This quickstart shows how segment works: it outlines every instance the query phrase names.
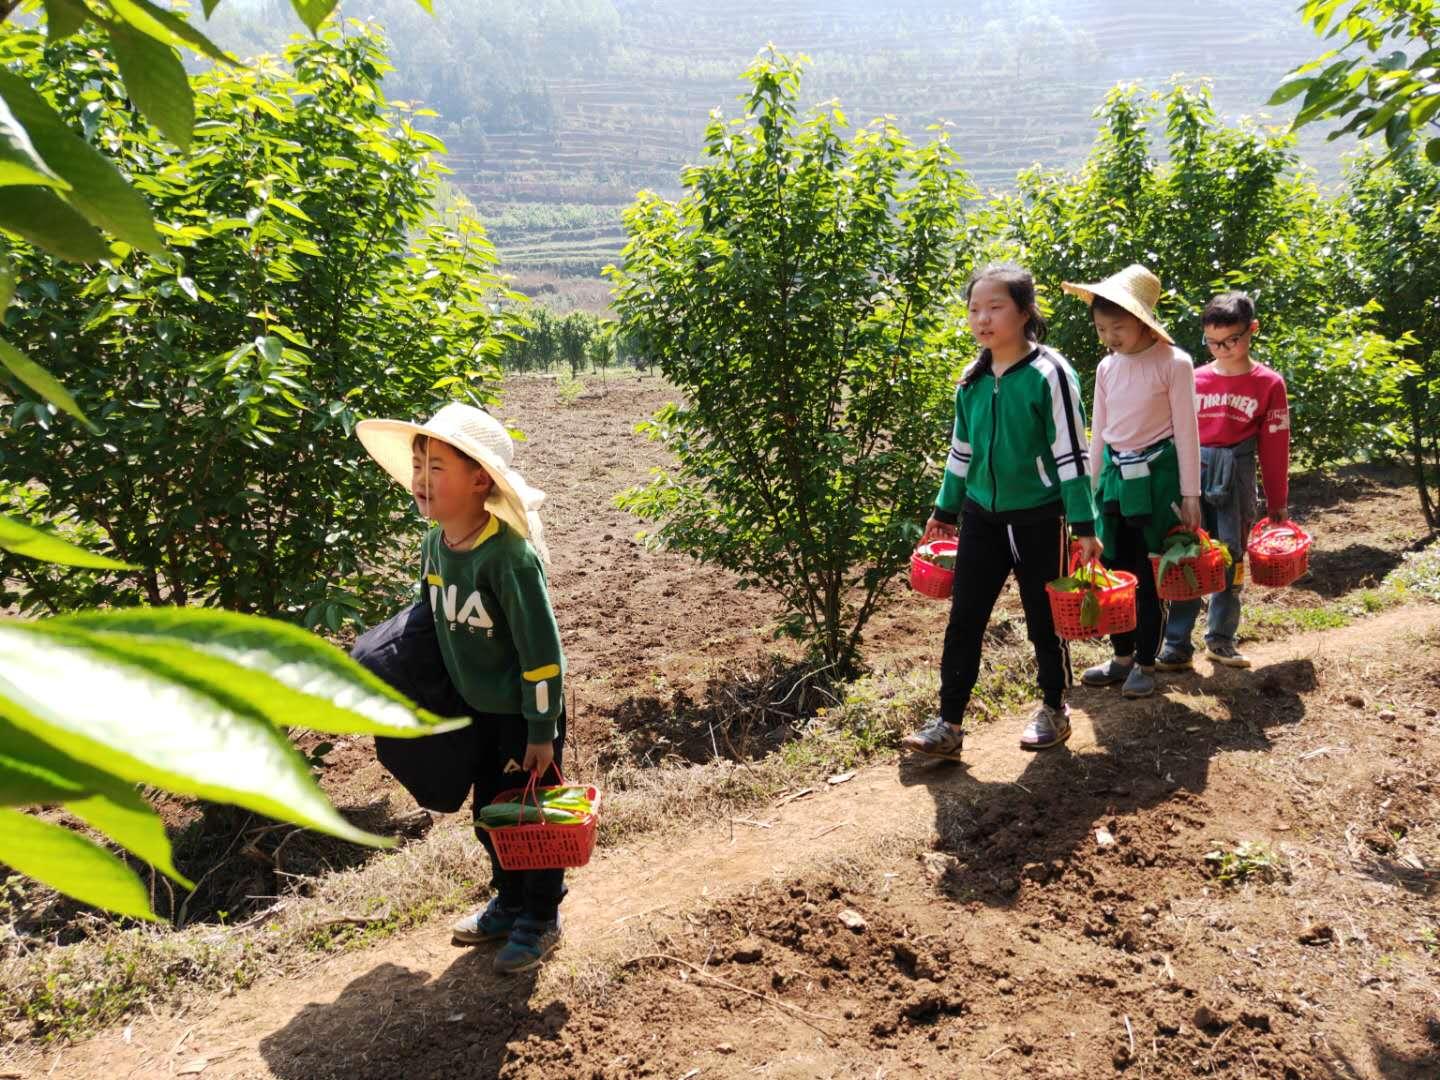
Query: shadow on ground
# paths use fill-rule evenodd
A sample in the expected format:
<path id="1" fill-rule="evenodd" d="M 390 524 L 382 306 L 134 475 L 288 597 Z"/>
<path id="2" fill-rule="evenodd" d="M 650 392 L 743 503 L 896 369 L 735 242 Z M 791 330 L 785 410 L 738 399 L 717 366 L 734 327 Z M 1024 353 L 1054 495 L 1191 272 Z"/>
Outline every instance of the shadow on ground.
<path id="1" fill-rule="evenodd" d="M 509 1053 L 507 1043 L 555 1039 L 570 1019 L 566 1005 L 557 1001 L 538 1011 L 530 1006 L 536 973 L 499 977 L 491 969 L 494 946 L 464 949 L 442 974 L 431 981 L 425 973 L 385 962 L 348 984 L 332 1003 L 307 1003 L 284 1027 L 261 1040 L 260 1051 L 274 1076 L 283 1080 L 392 1080 L 397 1077 L 490 1077 L 498 1075 Z"/>
<path id="2" fill-rule="evenodd" d="M 1179 817 L 1203 824 L 1203 813 L 1195 807 L 1207 784 L 1210 762 L 1219 750 L 1268 750 L 1270 727 L 1298 725 L 1307 711 L 1300 694 L 1316 687 L 1316 670 L 1309 659 L 1270 664 L 1244 674 L 1244 686 L 1211 687 L 1230 716 L 1217 720 L 1174 697 L 1163 696 L 1143 702 L 1124 702 L 1116 692 L 1078 689 L 1071 699 L 1089 713 L 1099 747 L 1076 753 L 1064 747 L 1034 755 L 1016 781 L 964 783 L 965 765 L 910 756 L 900 762 L 902 784 L 932 786 L 935 803 L 935 848 L 951 858 L 938 886 L 953 899 L 1006 907 L 1014 903 L 1023 879 L 1043 881 L 1063 875 L 1071 862 L 1095 851 L 1097 823 L 1171 803 Z M 1162 865 L 1175 857 L 1165 836 L 1115 835 L 1121 861 L 1149 866 Z M 1205 685 L 1197 676 L 1179 688 L 1192 691 Z"/>

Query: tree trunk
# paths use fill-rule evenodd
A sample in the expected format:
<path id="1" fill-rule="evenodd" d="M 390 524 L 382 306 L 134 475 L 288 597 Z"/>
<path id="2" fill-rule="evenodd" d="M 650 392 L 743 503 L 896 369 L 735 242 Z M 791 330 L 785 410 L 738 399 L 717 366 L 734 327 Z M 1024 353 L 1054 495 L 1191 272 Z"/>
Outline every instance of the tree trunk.
<path id="1" fill-rule="evenodd" d="M 1432 534 L 1440 525 L 1440 515 L 1430 494 L 1426 471 L 1425 452 L 1425 434 L 1422 419 L 1423 408 L 1422 389 L 1417 379 L 1411 379 L 1407 388 L 1412 426 L 1412 436 L 1411 453 L 1414 477 L 1426 523 Z"/>

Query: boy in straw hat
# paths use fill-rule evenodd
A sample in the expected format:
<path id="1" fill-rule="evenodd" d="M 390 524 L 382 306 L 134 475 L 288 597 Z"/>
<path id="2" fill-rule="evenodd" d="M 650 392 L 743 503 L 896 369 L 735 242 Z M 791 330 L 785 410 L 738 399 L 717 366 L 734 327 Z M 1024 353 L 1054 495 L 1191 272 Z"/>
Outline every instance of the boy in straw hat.
<path id="1" fill-rule="evenodd" d="M 1084 671 L 1081 682 L 1091 686 L 1121 685 L 1125 697 L 1144 697 L 1155 693 L 1154 669 L 1164 627 L 1164 616 L 1148 554 L 1160 550 L 1164 535 L 1179 522 L 1193 529 L 1200 525 L 1200 451 L 1196 413 L 1194 368 L 1190 356 L 1176 346 L 1154 312 L 1162 291 L 1159 279 L 1143 266 L 1133 264 L 1100 282 L 1088 284 L 1062 283 L 1062 290 L 1088 301 L 1099 340 L 1110 350 L 1096 371 L 1090 472 L 1096 479 L 1097 531 L 1103 544 L 1105 565 L 1137 575 L 1137 629 L 1111 638 L 1115 657 Z"/>
<path id="2" fill-rule="evenodd" d="M 422 515 L 435 523 L 422 542 L 422 590 L 426 590 L 445 671 L 473 713 L 479 750 L 472 800 L 476 813 L 503 789 L 522 786 L 527 772 L 558 771 L 564 735 L 563 694 L 564 659 L 547 588 L 538 508 L 544 497 L 512 468 L 513 441 L 501 423 L 481 409 L 451 402 L 423 426 L 396 420 L 366 420 L 357 425 L 357 436 L 384 471 L 410 491 Z M 486 831 L 476 830 L 491 858 L 495 894 L 486 909 L 455 924 L 454 938 L 467 944 L 506 938 L 493 963 L 499 972 L 517 972 L 536 966 L 557 946 L 561 934 L 558 907 L 565 892 L 562 870 L 510 872 L 500 866 Z"/>

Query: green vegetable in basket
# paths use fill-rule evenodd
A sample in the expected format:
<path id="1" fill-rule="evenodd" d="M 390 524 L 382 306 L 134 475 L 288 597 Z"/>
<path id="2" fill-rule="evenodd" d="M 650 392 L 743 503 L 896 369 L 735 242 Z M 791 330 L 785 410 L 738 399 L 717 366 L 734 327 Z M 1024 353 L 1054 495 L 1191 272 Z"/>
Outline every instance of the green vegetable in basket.
<path id="1" fill-rule="evenodd" d="M 543 805 L 537 808 L 533 803 L 506 802 L 490 804 L 482 808 L 478 818 L 482 825 L 493 827 L 538 823 L 561 824 L 578 824 L 588 810 L 574 811 L 559 806 Z"/>
<path id="2" fill-rule="evenodd" d="M 590 807 L 589 788 L 584 786 L 563 786 L 558 787 L 538 789 L 537 793 L 540 801 L 543 805 L 566 806 L 581 806 L 587 813 Z"/>
<path id="3" fill-rule="evenodd" d="M 1068 575 L 1051 582 L 1051 586 L 1055 591 L 1069 592 L 1110 588 L 1121 583 L 1121 579 L 1098 565 L 1086 565 L 1078 568 Z"/>
<path id="4" fill-rule="evenodd" d="M 934 553 L 927 548 L 920 552 L 921 559 L 945 570 L 953 571 L 955 564 L 955 553 Z"/>
<path id="5" fill-rule="evenodd" d="M 1122 580 L 1097 564 L 1091 564 L 1076 568 L 1073 572 L 1050 583 L 1051 587 L 1058 592 L 1069 592 L 1082 591 L 1084 595 L 1081 601 L 1080 618 L 1081 626 L 1087 630 L 1099 625 L 1100 615 L 1099 591 L 1120 584 Z"/>
<path id="6" fill-rule="evenodd" d="M 1228 568 L 1232 565 L 1233 559 L 1226 545 L 1190 530 L 1181 530 L 1172 533 L 1165 538 L 1162 545 L 1163 550 L 1159 555 L 1160 561 L 1157 568 L 1157 578 L 1162 581 L 1171 568 L 1178 566 L 1191 590 L 1197 591 L 1201 588 L 1192 562 L 1210 549 L 1220 549 L 1223 565 Z"/>

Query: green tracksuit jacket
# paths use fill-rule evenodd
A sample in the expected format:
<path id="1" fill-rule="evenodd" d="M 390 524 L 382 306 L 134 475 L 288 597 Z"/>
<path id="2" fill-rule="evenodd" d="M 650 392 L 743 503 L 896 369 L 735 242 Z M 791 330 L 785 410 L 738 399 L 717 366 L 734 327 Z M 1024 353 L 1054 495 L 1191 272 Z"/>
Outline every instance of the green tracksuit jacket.
<path id="1" fill-rule="evenodd" d="M 1094 535 L 1094 508 L 1088 462 L 1086 427 L 1077 377 L 1066 359 L 1054 350 L 1040 346 L 995 378 L 987 349 L 967 372 L 956 392 L 953 438 L 936 507 L 936 519 L 955 522 L 967 502 L 991 517 L 1023 519 L 1053 506 L 1062 511 L 1075 535 Z"/>

